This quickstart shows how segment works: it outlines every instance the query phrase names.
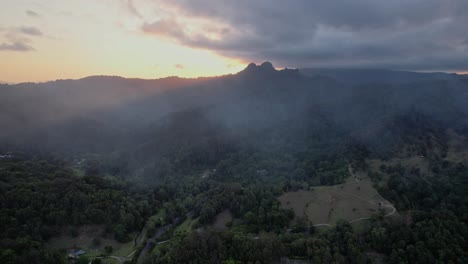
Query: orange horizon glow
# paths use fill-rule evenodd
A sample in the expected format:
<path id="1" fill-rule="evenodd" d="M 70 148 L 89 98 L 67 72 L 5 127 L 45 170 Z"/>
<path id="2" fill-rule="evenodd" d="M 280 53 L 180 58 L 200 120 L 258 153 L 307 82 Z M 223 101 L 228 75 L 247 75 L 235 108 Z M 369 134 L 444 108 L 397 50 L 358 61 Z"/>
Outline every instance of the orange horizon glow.
<path id="1" fill-rule="evenodd" d="M 84 0 L 74 1 L 52 0 L 45 1 L 29 0 L 16 0 L 3 2 L 0 11 L 0 82 L 14 83 L 31 82 L 43 82 L 61 79 L 78 79 L 95 75 L 118 76 L 129 78 L 154 79 L 175 76 L 188 78 L 220 76 L 239 72 L 250 62 L 236 57 L 250 58 L 251 54 L 238 49 L 233 52 L 226 47 L 216 49 L 219 40 L 231 41 L 223 32 L 242 35 L 237 26 L 229 23 L 187 13 L 171 1 L 157 0 Z M 461 74 L 468 74 L 466 70 L 455 72 Z M 213 45 L 200 45 L 205 42 Z M 278 65 L 283 67 L 296 65 Z"/>
<path id="2" fill-rule="evenodd" d="M 162 37 L 152 36 L 142 33 L 140 29 L 143 19 L 130 13 L 127 6 L 123 5 L 126 1 L 114 1 L 110 0 L 96 1 L 92 0 L 72 1 L 50 0 L 43 4 L 28 0 L 18 0 L 3 4 L 0 13 L 0 81 L 10 83 L 33 82 L 42 82 L 60 79 L 76 79 L 96 75 L 120 76 L 130 78 L 152 79 L 173 76 L 189 78 L 218 76 L 237 72 L 243 69 L 247 63 L 237 59 L 223 57 L 211 51 L 188 47 Z M 145 19 L 157 20 L 160 14 L 152 8 L 146 8 Z M 29 50 L 15 50 L 14 43 L 22 43 L 21 48 Z M 26 11 L 33 11 L 34 15 Z"/>

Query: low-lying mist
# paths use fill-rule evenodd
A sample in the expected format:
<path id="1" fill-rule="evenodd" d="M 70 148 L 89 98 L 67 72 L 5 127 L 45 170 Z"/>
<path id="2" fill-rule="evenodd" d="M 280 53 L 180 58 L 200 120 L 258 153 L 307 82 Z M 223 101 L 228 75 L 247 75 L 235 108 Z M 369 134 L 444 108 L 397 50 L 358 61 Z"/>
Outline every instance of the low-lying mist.
<path id="1" fill-rule="evenodd" d="M 104 159 L 121 160 L 121 166 L 112 169 L 119 173 L 137 177 L 155 178 L 173 171 L 183 174 L 195 173 L 187 168 L 198 171 L 225 166 L 233 166 L 242 160 L 242 155 L 257 155 L 259 162 L 267 164 L 265 155 L 280 155 L 285 159 L 291 159 L 292 166 L 300 166 L 311 155 L 325 159 L 330 155 L 343 155 L 358 146 L 373 155 L 381 155 L 396 150 L 399 145 L 405 142 L 417 143 L 423 137 L 442 138 L 448 128 L 462 135 L 468 135 L 468 86 L 465 76 L 439 73 L 419 73 L 377 70 L 335 70 L 331 69 L 275 70 L 270 63 L 259 65 L 252 64 L 238 74 L 206 79 L 188 79 L 170 78 L 155 80 L 127 79 L 116 77 L 91 77 L 78 80 L 66 80 L 37 84 L 0 85 L 0 147 L 3 152 L 29 150 L 52 152 L 73 158 L 96 154 Z M 219 164 L 229 159 L 231 164 Z"/>

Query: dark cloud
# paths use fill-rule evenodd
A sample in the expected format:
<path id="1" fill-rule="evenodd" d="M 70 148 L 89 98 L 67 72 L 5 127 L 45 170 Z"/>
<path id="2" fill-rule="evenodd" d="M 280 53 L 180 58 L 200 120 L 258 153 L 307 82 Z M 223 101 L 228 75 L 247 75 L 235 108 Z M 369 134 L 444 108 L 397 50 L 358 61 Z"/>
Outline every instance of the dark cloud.
<path id="1" fill-rule="evenodd" d="M 14 42 L 12 43 L 1 43 L 0 46 L 0 51 L 15 51 L 20 52 L 33 51 L 34 49 L 30 46 L 24 43 L 20 42 Z"/>
<path id="2" fill-rule="evenodd" d="M 164 1 L 158 3 L 166 13 L 162 19 L 145 23 L 141 28 L 145 33 L 169 38 L 184 45 L 211 50 L 223 55 L 251 61 L 271 60 L 280 66 L 321 67 L 373 67 L 418 70 L 468 70 L 468 14 L 468 0 L 344 0 L 328 1 L 298 0 L 282 1 L 260 0 L 255 1 L 245 0 L 229 1 L 207 0 L 179 0 L 170 2 Z"/>
<path id="3" fill-rule="evenodd" d="M 36 36 L 42 36 L 43 34 L 38 28 L 32 27 L 19 27 L 18 30 L 19 32 L 27 35 Z"/>
<path id="4" fill-rule="evenodd" d="M 40 16 L 37 12 L 30 10 L 26 10 L 26 14 L 31 17 L 40 17 Z"/>

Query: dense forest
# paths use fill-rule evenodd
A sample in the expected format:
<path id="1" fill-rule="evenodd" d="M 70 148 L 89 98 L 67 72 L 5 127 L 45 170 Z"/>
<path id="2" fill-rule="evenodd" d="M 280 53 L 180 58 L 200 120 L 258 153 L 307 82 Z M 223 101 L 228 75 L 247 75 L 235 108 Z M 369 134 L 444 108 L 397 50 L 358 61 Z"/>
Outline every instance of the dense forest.
<path id="1" fill-rule="evenodd" d="M 81 177 L 65 166 L 65 162 L 53 159 L 16 157 L 11 159 L 0 160 L 1 190 L 1 202 L 0 218 L 2 223 L 1 231 L 2 257 L 2 263 L 59 263 L 56 255 L 45 252 L 42 246 L 42 242 L 65 231 L 76 236 L 76 231 L 75 227 L 88 224 L 102 224 L 107 226 L 106 231 L 120 241 L 128 240 L 128 233 L 141 227 L 151 211 L 151 204 L 140 195 L 134 194 L 138 190 L 131 190 L 127 184 L 120 180 L 107 180 L 97 175 L 85 175 Z M 63 229 L 70 226 L 72 229 Z"/>
<path id="2" fill-rule="evenodd" d="M 341 221 L 333 228 L 323 233 L 315 233 L 313 228 L 290 233 L 282 230 L 281 222 L 265 219 L 277 228 L 271 236 L 261 238 L 234 232 L 210 230 L 183 235 L 171 244 L 165 244 L 161 251 L 163 255 L 154 257 L 154 263 L 202 263 L 206 262 L 217 263 L 224 261 L 235 263 L 270 263 L 282 256 L 310 260 L 314 263 L 373 263 L 378 256 L 389 263 L 464 263 L 468 257 L 466 243 L 468 235 L 466 190 L 468 190 L 467 169 L 462 163 L 452 163 L 445 161 L 444 170 L 432 177 L 417 177 L 399 167 L 402 171 L 398 174 L 398 168 L 384 168 L 393 171 L 392 177 L 380 191 L 390 199 L 404 215 L 398 219 L 387 220 L 378 215 L 371 220 L 366 232 L 356 232 L 347 222 Z M 251 229 L 248 233 L 256 234 L 261 230 L 269 231 L 269 226 L 262 225 L 262 209 L 255 212 L 258 230 Z M 223 201 L 220 197 L 214 196 L 219 201 Z"/>
<path id="3" fill-rule="evenodd" d="M 240 73 L 216 78 L 143 80 L 112 77 L 95 77 L 38 84 L 0 85 L 0 155 L 0 263 L 69 263 L 63 250 L 49 248 L 50 241 L 59 236 L 76 237 L 81 226 L 103 226 L 101 237 L 132 245 L 131 253 L 117 259 L 121 262 L 140 263 L 281 263 L 292 259 L 313 263 L 468 263 L 468 171 L 466 158 L 468 129 L 468 88 L 465 77 L 461 75 L 381 71 L 312 70 L 276 70 L 269 62 L 261 65 L 251 64 Z M 308 192 L 360 180 L 363 175 L 399 214 L 387 218 L 385 210 L 378 210 L 360 226 L 343 220 L 320 227 L 310 219 L 282 206 L 279 197 L 285 193 Z M 99 263 L 113 252 L 88 255 L 75 261 Z M 222 214 L 229 215 L 222 228 L 215 228 Z"/>

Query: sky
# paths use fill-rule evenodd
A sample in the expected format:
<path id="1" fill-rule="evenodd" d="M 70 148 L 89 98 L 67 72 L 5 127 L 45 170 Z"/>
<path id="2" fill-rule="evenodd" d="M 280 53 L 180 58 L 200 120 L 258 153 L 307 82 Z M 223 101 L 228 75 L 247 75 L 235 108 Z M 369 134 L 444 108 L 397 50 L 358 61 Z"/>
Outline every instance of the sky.
<path id="1" fill-rule="evenodd" d="M 0 81 L 7 82 L 45 81 L 59 79 L 79 78 L 92 75 L 117 75 L 126 77 L 155 78 L 175 75 L 185 77 L 212 76 L 238 72 L 250 62 L 271 61 L 276 67 L 379 68 L 420 71 L 468 72 L 468 0 L 336 0 L 332 1 L 312 0 L 238 0 L 234 1 L 206 0 L 0 0 Z"/>

